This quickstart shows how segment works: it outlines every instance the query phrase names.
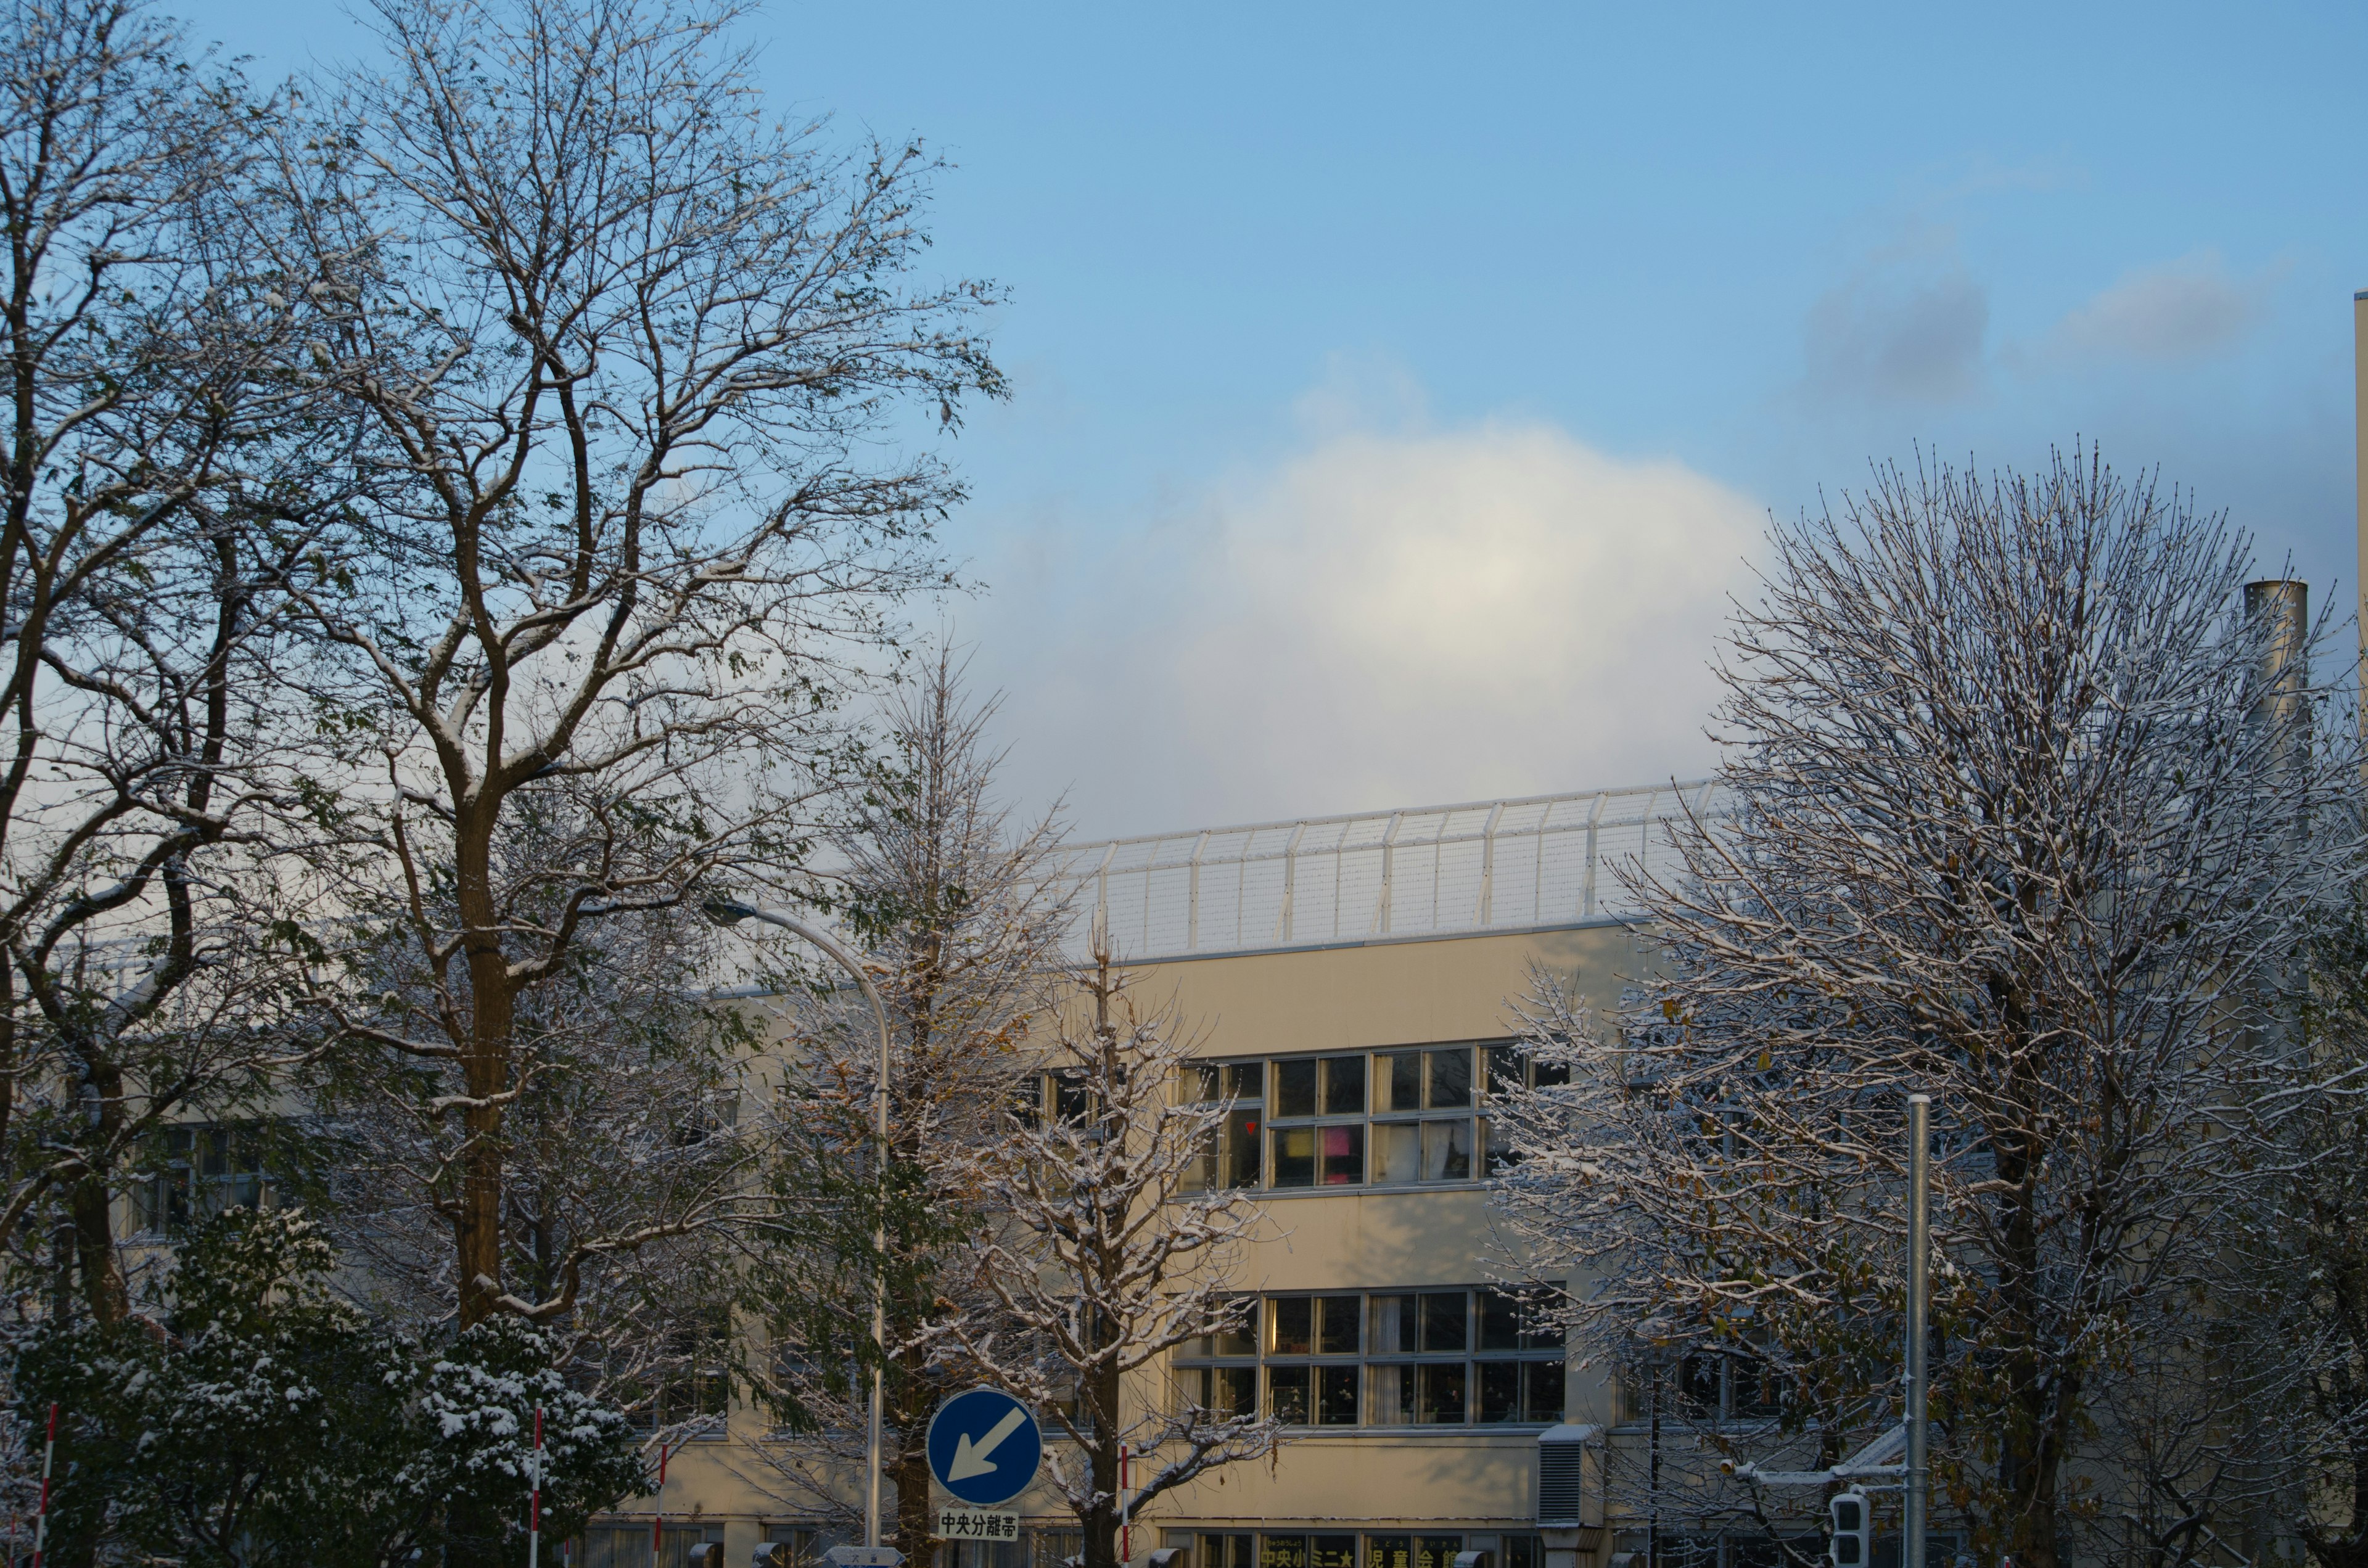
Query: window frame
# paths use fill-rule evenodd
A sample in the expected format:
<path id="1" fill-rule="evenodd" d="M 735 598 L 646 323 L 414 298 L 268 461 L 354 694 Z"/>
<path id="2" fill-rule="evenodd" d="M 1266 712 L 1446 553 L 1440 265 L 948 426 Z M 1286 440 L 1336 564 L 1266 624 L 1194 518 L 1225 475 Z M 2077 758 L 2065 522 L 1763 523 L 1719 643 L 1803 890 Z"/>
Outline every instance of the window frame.
<path id="1" fill-rule="evenodd" d="M 1253 1332 L 1246 1338 L 1207 1336 L 1180 1346 L 1171 1359 L 1171 1376 L 1181 1403 L 1233 1415 L 1243 1412 L 1211 1400 L 1220 1377 L 1253 1376 L 1257 1414 L 1282 1417 L 1286 1425 L 1308 1433 L 1451 1428 L 1477 1431 L 1512 1427 L 1540 1429 L 1563 1421 L 1567 1395 L 1568 1346 L 1553 1329 L 1517 1329 L 1510 1345 L 1488 1344 L 1486 1326 L 1498 1301 L 1521 1323 L 1519 1293 L 1486 1284 L 1416 1287 L 1377 1290 L 1264 1291 L 1256 1298 Z M 1414 1348 L 1383 1347 L 1383 1302 L 1417 1301 Z M 1460 1345 L 1452 1347 L 1431 1336 L 1431 1312 L 1451 1298 L 1459 1298 L 1463 1331 Z M 1513 1415 L 1487 1415 L 1484 1392 L 1492 1381 L 1501 1387 L 1506 1367 L 1517 1368 Z M 1343 1349 L 1330 1320 L 1346 1312 L 1357 1330 L 1354 1347 Z M 1424 1412 L 1444 1408 L 1445 1391 L 1455 1389 L 1454 1416 L 1425 1419 Z M 1292 1303 L 1306 1302 L 1305 1338 L 1299 1337 Z"/>
<path id="2" fill-rule="evenodd" d="M 1508 1159 L 1496 1137 L 1495 1106 L 1506 1090 L 1508 1068 L 1518 1066 L 1523 1090 L 1567 1081 L 1564 1069 L 1541 1065 L 1514 1038 L 1497 1037 L 1243 1057 L 1210 1056 L 1187 1062 L 1181 1083 L 1190 1103 L 1211 1104 L 1232 1098 L 1233 1106 L 1190 1189 L 1256 1190 L 1274 1195 L 1316 1195 L 1346 1187 L 1372 1190 L 1435 1189 L 1482 1183 L 1504 1169 Z M 1353 1061 L 1361 1082 L 1357 1109 L 1347 1109 L 1334 1080 L 1340 1065 Z M 1285 1113 L 1284 1077 L 1304 1069 L 1314 1074 L 1305 1098 Z M 1384 1146 L 1404 1146 L 1415 1175 L 1392 1178 L 1384 1175 Z M 1416 1068 L 1414 1104 L 1397 1104 L 1396 1065 L 1410 1058 Z M 1441 1080 L 1444 1058 L 1463 1054 L 1461 1098 Z"/>

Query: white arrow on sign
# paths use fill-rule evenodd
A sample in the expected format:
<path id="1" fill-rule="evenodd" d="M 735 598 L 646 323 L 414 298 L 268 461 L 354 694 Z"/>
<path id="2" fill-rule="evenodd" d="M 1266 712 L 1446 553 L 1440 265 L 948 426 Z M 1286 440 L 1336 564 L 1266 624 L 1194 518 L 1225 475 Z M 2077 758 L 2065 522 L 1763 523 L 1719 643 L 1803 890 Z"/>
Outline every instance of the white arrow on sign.
<path id="1" fill-rule="evenodd" d="M 985 1474 L 996 1468 L 988 1456 L 1026 1420 L 1025 1410 L 1015 1408 L 1010 1410 L 974 1445 L 967 1434 L 958 1437 L 956 1452 L 948 1470 L 946 1481 L 950 1484 Z"/>

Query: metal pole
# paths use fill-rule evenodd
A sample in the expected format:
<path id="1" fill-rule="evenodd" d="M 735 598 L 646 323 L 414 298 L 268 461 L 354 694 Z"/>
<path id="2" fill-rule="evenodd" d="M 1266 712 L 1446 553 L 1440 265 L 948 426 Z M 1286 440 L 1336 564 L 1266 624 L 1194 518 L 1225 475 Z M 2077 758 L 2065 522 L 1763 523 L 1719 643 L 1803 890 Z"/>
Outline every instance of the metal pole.
<path id="1" fill-rule="evenodd" d="M 1907 1317 L 1906 1426 L 1907 1442 L 1902 1562 L 1905 1568 L 1925 1568 L 1929 1480 L 1927 1464 L 1928 1352 L 1930 1129 L 1930 1096 L 1918 1093 L 1908 1098 L 1908 1267 Z"/>
<path id="2" fill-rule="evenodd" d="M 883 1003 L 859 958 L 830 935 L 792 915 L 719 899 L 703 906 L 710 917 L 725 924 L 750 917 L 789 931 L 821 949 L 851 975 L 873 1010 L 879 1036 L 879 1058 L 874 1096 L 880 1210 L 873 1239 L 880 1264 L 875 1270 L 872 1324 L 876 1361 L 870 1396 L 867 1443 L 866 1546 L 875 1548 L 881 1545 L 881 1513 L 885 1340 L 885 1206 L 890 1131 L 889 1080 L 893 1045 Z"/>
<path id="3" fill-rule="evenodd" d="M 542 1461 L 542 1408 L 536 1406 L 533 1416 L 533 1444 L 531 1460 L 529 1536 L 529 1568 L 539 1568 L 540 1493 Z"/>

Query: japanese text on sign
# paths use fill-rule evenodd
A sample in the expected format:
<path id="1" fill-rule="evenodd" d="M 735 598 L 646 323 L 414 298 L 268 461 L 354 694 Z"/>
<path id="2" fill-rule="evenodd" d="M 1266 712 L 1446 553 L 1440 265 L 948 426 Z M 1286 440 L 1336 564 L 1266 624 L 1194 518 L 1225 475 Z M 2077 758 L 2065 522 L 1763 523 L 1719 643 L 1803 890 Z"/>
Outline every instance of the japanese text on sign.
<path id="1" fill-rule="evenodd" d="M 953 1540 L 1016 1541 L 1019 1538 L 1019 1517 L 1016 1513 L 997 1512 L 947 1507 L 939 1509 L 936 1533 L 941 1538 Z"/>

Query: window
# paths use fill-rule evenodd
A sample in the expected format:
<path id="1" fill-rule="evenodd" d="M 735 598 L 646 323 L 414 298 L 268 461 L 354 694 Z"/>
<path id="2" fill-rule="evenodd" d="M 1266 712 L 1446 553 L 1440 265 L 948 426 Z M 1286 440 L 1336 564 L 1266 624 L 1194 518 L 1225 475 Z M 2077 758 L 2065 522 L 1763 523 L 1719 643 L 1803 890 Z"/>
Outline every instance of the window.
<path id="1" fill-rule="evenodd" d="M 1279 1188 L 1362 1184 L 1365 1180 L 1364 1089 L 1367 1058 L 1361 1054 L 1281 1060 L 1273 1063 L 1273 1092 L 1270 1106 L 1271 1185 Z"/>
<path id="2" fill-rule="evenodd" d="M 1458 1043 L 1240 1062 L 1195 1062 L 1189 1068 L 1183 1091 L 1197 1101 L 1235 1101 L 1224 1128 L 1203 1157 L 1195 1185 L 1301 1189 L 1367 1184 L 1407 1185 L 1465 1182 L 1486 1176 L 1510 1157 L 1489 1131 L 1488 1101 L 1512 1088 L 1566 1081 L 1559 1069 L 1537 1066 L 1514 1044 Z"/>
<path id="3" fill-rule="evenodd" d="M 167 1234 L 233 1207 L 259 1208 L 268 1200 L 269 1185 L 263 1168 L 263 1132 L 252 1123 L 220 1126 L 181 1126 L 164 1129 L 157 1139 L 162 1168 L 135 1185 L 132 1194 L 137 1229 L 154 1234 Z"/>
<path id="4" fill-rule="evenodd" d="M 1554 1424 L 1563 1417 L 1565 1354 L 1559 1332 L 1537 1322 L 1513 1295 L 1491 1289 L 1454 1289 L 1396 1292 L 1346 1292 L 1273 1295 L 1258 1303 L 1258 1317 L 1237 1332 L 1202 1337 L 1178 1350 L 1178 1385 L 1185 1401 L 1227 1415 L 1259 1409 L 1289 1425 L 1316 1427 L 1400 1425 Z"/>
<path id="5" fill-rule="evenodd" d="M 1662 1361 L 1656 1369 L 1649 1364 L 1628 1370 L 1622 1378 L 1623 1415 L 1631 1421 L 1649 1418 L 1656 1375 L 1663 1415 L 1696 1421 L 1759 1420 L 1782 1415 L 1784 1389 L 1779 1375 L 1743 1348 L 1691 1350 Z"/>
<path id="6" fill-rule="evenodd" d="M 1453 1559 L 1463 1549 L 1463 1537 L 1426 1535 L 1417 1536 L 1377 1535 L 1366 1537 L 1367 1568 L 1452 1568 Z"/>
<path id="7" fill-rule="evenodd" d="M 636 1424 L 650 1429 L 699 1418 L 700 1426 L 688 1436 L 695 1439 L 723 1437 L 732 1389 L 727 1367 L 730 1329 L 727 1312 L 711 1309 L 704 1323 L 677 1328 L 664 1335 L 662 1358 L 651 1381 L 643 1385 L 647 1395 L 634 1413 Z"/>
<path id="8" fill-rule="evenodd" d="M 1357 1539 L 1353 1534 L 1267 1534 L 1262 1537 L 1258 1568 L 1356 1568 Z"/>
<path id="9" fill-rule="evenodd" d="M 1199 1534 L 1193 1568 L 1254 1568 L 1256 1537 L 1247 1533 L 1210 1533 Z"/>
<path id="10" fill-rule="evenodd" d="M 1265 1085 L 1265 1068 L 1261 1062 L 1189 1063 L 1184 1091 L 1199 1103 L 1235 1102 L 1211 1145 L 1203 1151 L 1199 1169 L 1188 1185 L 1194 1187 L 1254 1187 L 1261 1185 Z"/>
<path id="11" fill-rule="evenodd" d="M 584 1531 L 585 1568 L 653 1568 L 653 1528 L 650 1524 L 592 1525 Z M 695 1544 L 723 1540 L 722 1525 L 689 1525 L 665 1524 L 654 1568 L 687 1568 L 689 1548 Z"/>

